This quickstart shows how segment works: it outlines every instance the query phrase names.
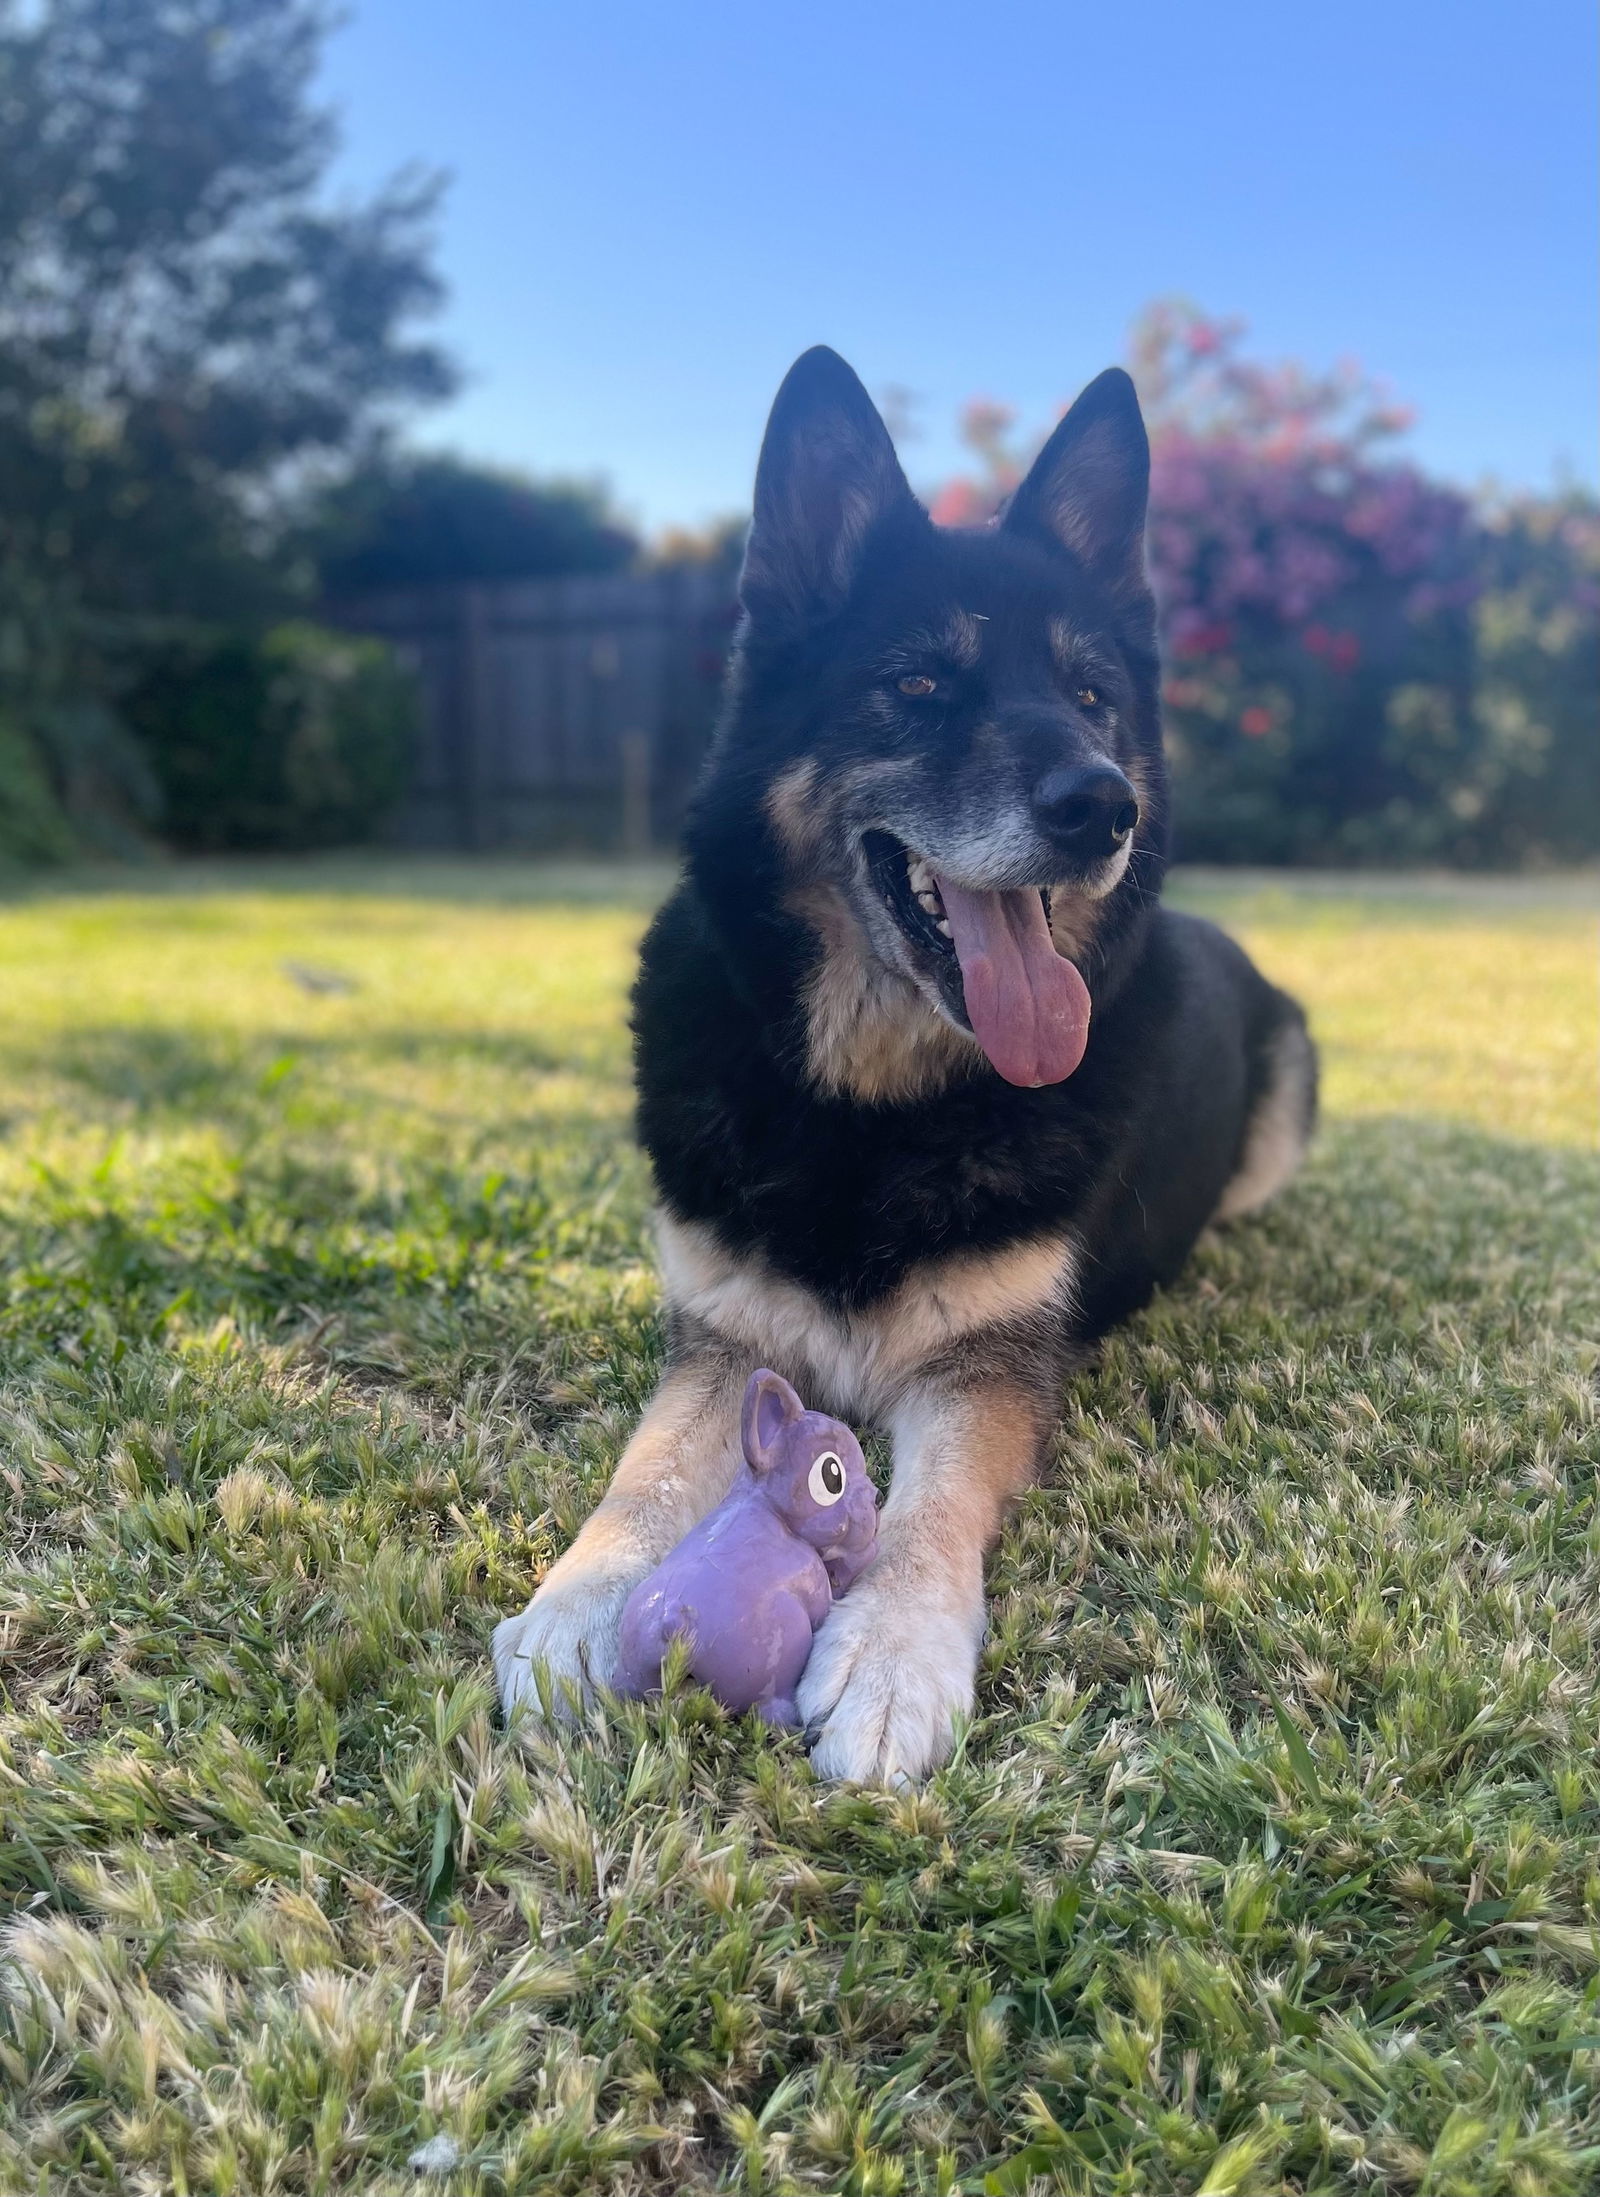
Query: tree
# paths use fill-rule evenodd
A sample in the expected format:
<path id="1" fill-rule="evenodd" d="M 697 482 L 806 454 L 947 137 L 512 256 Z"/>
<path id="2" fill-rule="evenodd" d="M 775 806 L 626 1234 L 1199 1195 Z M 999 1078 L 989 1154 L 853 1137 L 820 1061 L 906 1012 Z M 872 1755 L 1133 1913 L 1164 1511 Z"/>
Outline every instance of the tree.
<path id="1" fill-rule="evenodd" d="M 331 123 L 310 98 L 325 20 L 319 0 L 0 0 L 0 650 L 0 857 L 60 852 L 76 837 L 116 850 L 153 819 L 160 797 L 147 760 L 113 706 L 154 647 L 171 647 L 176 631 L 228 620 L 258 631 L 294 604 L 291 573 L 272 552 L 283 506 L 308 472 L 380 437 L 401 409 L 450 389 L 449 361 L 410 328 L 440 297 L 427 252 L 437 179 L 407 173 L 363 205 L 332 209 L 318 195 L 334 143 Z"/>
<path id="2" fill-rule="evenodd" d="M 514 473 L 441 455 L 385 460 L 358 470 L 327 492 L 315 516 L 310 545 L 325 591 L 334 596 L 438 582 L 526 578 L 617 571 L 636 559 L 639 543 L 612 513 L 602 488 L 582 483 L 537 483 Z"/>
<path id="3" fill-rule="evenodd" d="M 331 123 L 309 97 L 326 18 L 318 0 L 0 0 L 0 468 L 8 485 L 0 522 L 0 558 L 27 561 L 96 614 L 212 616 L 259 597 L 269 576 L 257 552 L 283 489 L 310 465 L 368 441 L 404 406 L 445 395 L 453 377 L 442 352 L 408 332 L 440 296 L 427 256 L 427 229 L 440 187 L 432 176 L 404 174 L 364 205 L 332 210 L 317 195 L 335 142 Z"/>

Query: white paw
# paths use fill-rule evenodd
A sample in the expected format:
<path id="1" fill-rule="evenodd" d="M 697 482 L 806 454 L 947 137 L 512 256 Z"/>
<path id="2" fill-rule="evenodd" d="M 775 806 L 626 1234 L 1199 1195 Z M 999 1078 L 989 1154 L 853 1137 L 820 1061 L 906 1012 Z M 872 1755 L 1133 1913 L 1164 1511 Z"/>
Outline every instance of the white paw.
<path id="1" fill-rule="evenodd" d="M 820 1629 L 797 1693 L 802 1721 L 815 1735 L 811 1761 L 821 1776 L 849 1782 L 900 1786 L 917 1781 L 950 1754 L 956 1718 L 970 1712 L 984 1620 L 981 1590 L 966 1592 L 953 1583 L 901 1580 L 883 1565 L 866 1575 L 832 1611 Z"/>
<path id="2" fill-rule="evenodd" d="M 616 1665 L 621 1617 L 635 1578 L 603 1572 L 561 1576 L 559 1565 L 523 1611 L 502 1621 L 494 1630 L 492 1652 L 502 1710 L 506 1715 L 523 1702 L 536 1714 L 542 1713 L 540 1674 L 546 1677 L 545 1697 L 554 1716 L 566 1717 L 601 1684 L 608 1682 Z"/>

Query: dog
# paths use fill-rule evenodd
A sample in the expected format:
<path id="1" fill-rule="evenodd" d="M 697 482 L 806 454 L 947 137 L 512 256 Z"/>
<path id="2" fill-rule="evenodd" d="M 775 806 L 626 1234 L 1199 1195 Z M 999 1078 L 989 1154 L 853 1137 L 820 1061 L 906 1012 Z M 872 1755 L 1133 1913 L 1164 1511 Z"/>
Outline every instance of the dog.
<path id="1" fill-rule="evenodd" d="M 777 1367 L 812 1405 L 886 1431 L 894 1460 L 876 1564 L 821 1626 L 798 1696 L 818 1772 L 859 1783 L 914 1782 L 945 1757 L 971 1704 L 984 1623 L 983 1564 L 1009 1503 L 1035 1476 L 1058 1423 L 1062 1379 L 1107 1331 L 1176 1277 L 1205 1225 L 1257 1209 L 1291 1178 L 1314 1126 L 1317 1061 L 1302 1011 L 1214 926 L 1158 905 L 1170 842 L 1154 604 L 1144 566 L 1149 446 L 1132 381 L 1112 368 L 1082 391 L 994 525 L 937 528 L 910 491 L 881 418 L 849 366 L 821 347 L 800 358 L 778 392 L 760 456 L 727 701 L 686 830 L 684 878 L 647 933 L 633 1002 L 639 1131 L 654 1171 L 668 1339 L 666 1371 L 600 1505 L 493 1647 L 502 1702 L 562 1703 L 610 1676 L 629 1590 L 726 1491 L 738 1460 L 740 1400 L 753 1367 Z"/>

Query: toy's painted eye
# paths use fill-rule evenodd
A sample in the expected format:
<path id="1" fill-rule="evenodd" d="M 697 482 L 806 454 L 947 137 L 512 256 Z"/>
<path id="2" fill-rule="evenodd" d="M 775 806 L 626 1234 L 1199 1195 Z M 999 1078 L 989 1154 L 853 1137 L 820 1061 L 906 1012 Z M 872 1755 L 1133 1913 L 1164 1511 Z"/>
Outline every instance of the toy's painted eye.
<path id="1" fill-rule="evenodd" d="M 812 1465 L 808 1481 L 809 1492 L 814 1502 L 823 1507 L 828 1507 L 836 1503 L 844 1494 L 846 1478 L 844 1466 L 837 1454 L 829 1452 L 819 1456 Z"/>
<path id="2" fill-rule="evenodd" d="M 913 698 L 926 698 L 934 693 L 937 683 L 933 677 L 926 675 L 907 675 L 896 680 L 898 691 L 903 695 Z"/>

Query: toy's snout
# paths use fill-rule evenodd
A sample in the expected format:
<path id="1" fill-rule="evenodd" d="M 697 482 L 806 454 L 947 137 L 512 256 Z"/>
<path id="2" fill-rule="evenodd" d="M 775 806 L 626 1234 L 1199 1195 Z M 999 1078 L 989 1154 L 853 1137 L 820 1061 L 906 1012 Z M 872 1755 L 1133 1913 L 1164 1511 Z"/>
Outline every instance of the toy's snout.
<path id="1" fill-rule="evenodd" d="M 862 1460 L 859 1481 L 853 1484 L 840 1508 L 841 1514 L 829 1538 L 816 1544 L 828 1573 L 834 1595 L 844 1594 L 858 1576 L 869 1566 L 877 1553 L 878 1512 L 876 1494 Z"/>
<path id="2" fill-rule="evenodd" d="M 875 1492 L 860 1451 L 858 1447 L 846 1468 L 846 1482 L 843 1497 L 837 1504 L 817 1515 L 818 1534 L 812 1536 L 825 1554 L 835 1549 L 857 1549 L 876 1540 L 878 1514 Z"/>

